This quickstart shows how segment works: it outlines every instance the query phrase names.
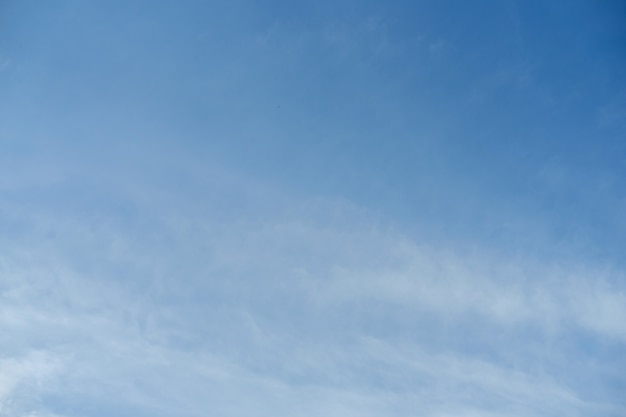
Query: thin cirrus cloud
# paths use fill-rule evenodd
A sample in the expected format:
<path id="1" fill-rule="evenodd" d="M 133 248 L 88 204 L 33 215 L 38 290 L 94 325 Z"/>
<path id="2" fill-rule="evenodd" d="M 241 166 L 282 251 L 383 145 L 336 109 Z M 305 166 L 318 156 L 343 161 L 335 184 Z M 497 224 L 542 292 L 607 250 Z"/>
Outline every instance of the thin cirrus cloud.
<path id="1" fill-rule="evenodd" d="M 198 415 L 209 412 L 244 415 L 281 411 L 295 414 L 372 415 L 414 412 L 415 406 L 428 415 L 499 413 L 512 416 L 620 412 L 611 401 L 611 388 L 589 390 L 580 378 L 597 383 L 619 376 L 609 364 L 623 365 L 618 350 L 624 341 L 623 294 L 615 290 L 622 277 L 596 266 L 547 264 L 540 260 L 495 258 L 484 252 L 467 253 L 417 244 L 392 231 L 377 229 L 371 217 L 344 203 L 316 201 L 274 203 L 274 210 L 260 216 L 254 207 L 270 204 L 256 192 L 246 193 L 255 184 L 240 184 L 230 190 L 246 203 L 215 225 L 212 214 L 185 213 L 186 198 L 177 190 L 163 190 L 179 207 L 157 209 L 135 201 L 131 211 L 100 210 L 96 221 L 67 202 L 57 209 L 39 208 L 26 214 L 3 207 L 4 218 L 31 228 L 17 239 L 3 242 L 3 325 L 13 336 L 4 342 L 7 350 L 4 401 L 15 406 L 14 416 L 28 409 L 53 410 L 61 415 L 106 412 Z M 582 348 L 566 346 L 579 338 L 604 340 L 598 348 L 607 364 L 576 364 Z M 130 203 L 130 197 L 117 196 L 114 201 Z"/>
<path id="2" fill-rule="evenodd" d="M 618 116 L 623 94 L 620 53 L 613 46 L 622 36 L 604 8 L 579 0 L 566 7 L 485 1 L 483 7 L 346 1 L 297 5 L 271 1 L 266 7 L 246 1 L 168 4 L 164 2 L 102 5 L 64 1 L 38 8 L 27 2 L 0 6 L 11 20 L 2 33 L 0 125 L 0 414 L 7 417 L 272 415 L 317 416 L 620 416 L 625 414 L 626 272 L 620 250 L 624 241 L 622 124 Z"/>

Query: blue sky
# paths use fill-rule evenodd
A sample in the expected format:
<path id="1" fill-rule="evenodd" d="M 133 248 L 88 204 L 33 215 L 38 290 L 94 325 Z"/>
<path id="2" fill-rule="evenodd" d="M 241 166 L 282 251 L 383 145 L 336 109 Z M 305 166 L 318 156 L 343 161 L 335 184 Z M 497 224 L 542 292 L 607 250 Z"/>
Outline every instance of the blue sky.
<path id="1" fill-rule="evenodd" d="M 424 416 L 431 417 L 626 416 L 626 160 L 626 8 L 618 1 L 281 1 L 89 1 L 0 1 L 0 415 L 10 417 L 147 416 Z"/>

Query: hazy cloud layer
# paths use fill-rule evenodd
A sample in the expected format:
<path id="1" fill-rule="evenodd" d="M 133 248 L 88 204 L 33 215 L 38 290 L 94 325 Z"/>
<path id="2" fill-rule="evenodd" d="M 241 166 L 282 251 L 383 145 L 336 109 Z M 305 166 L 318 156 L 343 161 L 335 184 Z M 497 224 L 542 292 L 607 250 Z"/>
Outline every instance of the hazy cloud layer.
<path id="1" fill-rule="evenodd" d="M 607 380 L 624 381 L 617 369 L 624 365 L 625 315 L 623 272 L 582 261 L 573 263 L 508 255 L 461 243 L 445 249 L 412 239 L 377 223 L 368 213 L 345 203 L 319 200 L 299 201 L 277 196 L 270 204 L 255 183 L 239 182 L 220 198 L 241 200 L 240 213 L 212 214 L 219 189 L 202 184 L 203 198 L 197 199 L 193 186 L 186 192 L 165 187 L 139 198 L 112 194 L 116 207 L 102 208 L 76 196 L 58 205 L 17 203 L 29 193 L 25 187 L 1 207 L 7 223 L 23 229 L 2 243 L 2 301 L 3 351 L 2 402 L 9 415 L 51 411 L 61 415 L 238 415 L 412 415 L 618 415 L 625 409 L 615 403 L 616 388 L 602 384 Z M 173 208 L 152 203 L 171 200 Z M 269 209 L 262 215 L 255 207 L 266 205 Z M 185 213 L 196 203 L 195 214 Z"/>

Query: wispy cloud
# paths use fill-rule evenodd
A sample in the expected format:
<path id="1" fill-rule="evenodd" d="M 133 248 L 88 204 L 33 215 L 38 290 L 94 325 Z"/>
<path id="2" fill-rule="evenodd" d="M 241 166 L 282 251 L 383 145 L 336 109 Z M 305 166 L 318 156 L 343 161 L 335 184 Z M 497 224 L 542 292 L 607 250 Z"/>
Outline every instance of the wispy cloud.
<path id="1" fill-rule="evenodd" d="M 23 404 L 38 400 L 38 395 L 52 381 L 54 376 L 62 371 L 62 362 L 55 355 L 43 350 L 39 351 L 24 349 L 20 349 L 13 353 L 17 356 L 4 355 L 0 360 L 0 414 L 10 416 L 17 415 L 21 412 L 20 408 Z"/>
<path id="2" fill-rule="evenodd" d="M 242 201 L 235 216 L 213 211 L 216 201 L 210 197 L 196 198 L 195 187 L 144 186 L 155 192 L 134 197 L 123 190 L 113 199 L 128 209 L 98 208 L 93 215 L 69 202 L 41 213 L 39 203 L 22 206 L 18 197 L 2 206 L 6 218 L 29 227 L 2 243 L 2 326 L 11 337 L 3 341 L 3 350 L 16 353 L 4 359 L 3 402 L 16 401 L 19 385 L 43 396 L 43 400 L 23 400 L 23 410 L 48 411 L 69 416 L 86 412 L 94 404 L 109 412 L 160 415 L 267 415 L 285 412 L 292 415 L 405 415 L 418 411 L 424 415 L 584 415 L 622 409 L 605 391 L 588 394 L 575 379 L 582 376 L 601 381 L 608 371 L 571 364 L 572 371 L 563 373 L 563 362 L 573 360 L 583 347 L 565 347 L 565 339 L 596 338 L 609 346 L 622 346 L 625 340 L 623 272 L 583 262 L 573 264 L 503 254 L 483 249 L 463 250 L 463 245 L 436 247 L 393 231 L 362 209 L 343 202 L 280 197 L 269 200 L 253 182 L 236 180 L 228 192 L 201 181 L 204 195 Z M 621 366 L 624 359 L 605 351 L 605 360 Z M 43 389 L 33 382 L 55 374 Z M 155 205 L 155 201 L 177 201 L 173 205 Z M 274 209 L 257 211 L 258 205 Z"/>

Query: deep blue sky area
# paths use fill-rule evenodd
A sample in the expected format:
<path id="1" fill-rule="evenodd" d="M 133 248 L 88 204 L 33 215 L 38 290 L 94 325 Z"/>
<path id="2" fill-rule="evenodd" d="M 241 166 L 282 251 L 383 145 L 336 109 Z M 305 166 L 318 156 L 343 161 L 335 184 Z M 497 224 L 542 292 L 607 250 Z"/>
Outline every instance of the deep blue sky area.
<path id="1" fill-rule="evenodd" d="M 614 216 L 605 195 L 591 195 L 572 184 L 567 192 L 546 189 L 537 176 L 547 169 L 565 169 L 573 173 L 573 182 L 609 182 L 612 189 L 621 189 L 624 170 L 623 116 L 611 115 L 612 107 L 623 105 L 624 73 L 622 10 L 616 2 L 521 3 L 493 2 L 449 4 L 443 1 L 403 4 L 323 2 L 271 5 L 249 2 L 208 3 L 80 4 L 49 5 L 32 16 L 41 32 L 14 19 L 22 43 L 11 43 L 27 56 L 24 72 L 33 71 L 33 79 L 17 93 L 29 108 L 41 106 L 39 96 L 65 105 L 39 117 L 66 121 L 61 128 L 74 130 L 63 134 L 81 142 L 106 140 L 88 132 L 96 126 L 123 140 L 129 125 L 180 142 L 220 159 L 244 166 L 249 175 L 267 177 L 294 189 L 346 196 L 411 221 L 412 212 L 425 212 L 429 223 L 444 223 L 436 228 L 471 235 L 488 226 L 481 206 L 488 200 L 496 209 L 502 202 L 529 208 L 540 223 L 553 223 L 558 229 L 547 233 L 594 233 L 578 229 L 582 215 L 603 231 L 592 238 L 594 247 L 605 241 L 613 257 L 624 243 L 602 220 Z M 17 7 L 16 17 L 29 12 L 28 4 Z M 559 213 L 551 213 L 556 201 Z"/>
<path id="2" fill-rule="evenodd" d="M 0 335 L 0 416 L 58 417 L 114 415 L 327 416 L 624 416 L 626 287 L 626 4 L 617 0 L 351 1 L 222 0 L 200 1 L 0 1 Z"/>

